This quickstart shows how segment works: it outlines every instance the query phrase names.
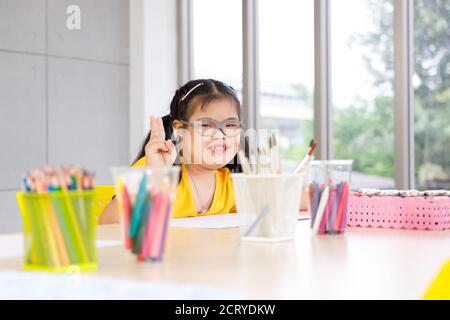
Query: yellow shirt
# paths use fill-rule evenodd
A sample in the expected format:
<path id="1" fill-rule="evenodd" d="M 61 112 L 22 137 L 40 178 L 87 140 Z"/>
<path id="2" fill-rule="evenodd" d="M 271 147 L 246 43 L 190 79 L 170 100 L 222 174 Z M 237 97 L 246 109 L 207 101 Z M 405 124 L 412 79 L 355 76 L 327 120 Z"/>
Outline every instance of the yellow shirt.
<path id="1" fill-rule="evenodd" d="M 188 176 L 185 165 L 182 162 L 181 167 L 181 179 L 177 189 L 176 197 L 173 204 L 172 217 L 175 218 L 180 218 L 200 216 L 229 213 L 235 213 L 236 211 L 234 192 L 229 168 L 224 167 L 216 171 L 216 186 L 215 191 L 211 205 L 208 211 L 204 213 L 198 213 L 194 201 L 191 190 Z M 145 157 L 141 157 L 132 167 L 141 167 L 146 166 L 146 161 Z"/>

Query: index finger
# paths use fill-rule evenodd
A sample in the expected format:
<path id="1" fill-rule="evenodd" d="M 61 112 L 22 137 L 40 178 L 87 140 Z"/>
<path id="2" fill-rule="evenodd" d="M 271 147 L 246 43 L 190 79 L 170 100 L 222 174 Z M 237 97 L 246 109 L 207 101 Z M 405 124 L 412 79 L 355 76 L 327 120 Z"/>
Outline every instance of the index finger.
<path id="1" fill-rule="evenodd" d="M 157 140 L 164 139 L 165 136 L 164 129 L 162 122 L 162 119 L 158 119 L 153 116 L 151 116 L 150 119 L 150 123 L 151 135 L 150 139 L 152 140 L 159 139 Z"/>

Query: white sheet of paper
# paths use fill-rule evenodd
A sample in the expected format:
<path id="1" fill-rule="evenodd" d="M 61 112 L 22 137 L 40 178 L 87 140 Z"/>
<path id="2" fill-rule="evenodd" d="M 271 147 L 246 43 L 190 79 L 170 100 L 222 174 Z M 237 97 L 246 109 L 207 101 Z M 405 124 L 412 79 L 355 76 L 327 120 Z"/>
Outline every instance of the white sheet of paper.
<path id="1" fill-rule="evenodd" d="M 108 277 L 103 277 L 73 273 L 69 274 L 51 274 L 35 272 L 17 271 L 5 271 L 0 273 L 0 288 L 8 288 L 8 290 L 0 290 L 0 300 L 11 299 L 43 299 L 47 300 L 84 299 L 99 299 L 103 300 L 116 299 L 143 299 L 147 300 L 168 299 L 181 299 L 185 300 L 204 299 L 245 299 L 246 297 L 240 292 L 218 288 L 208 287 L 196 284 L 180 284 L 165 282 L 155 282 L 131 280 Z"/>
<path id="2" fill-rule="evenodd" d="M 170 227 L 189 228 L 205 228 L 214 229 L 231 228 L 235 228 L 240 226 L 239 218 L 239 214 L 217 214 L 219 215 L 201 216 L 189 218 L 170 219 Z"/>

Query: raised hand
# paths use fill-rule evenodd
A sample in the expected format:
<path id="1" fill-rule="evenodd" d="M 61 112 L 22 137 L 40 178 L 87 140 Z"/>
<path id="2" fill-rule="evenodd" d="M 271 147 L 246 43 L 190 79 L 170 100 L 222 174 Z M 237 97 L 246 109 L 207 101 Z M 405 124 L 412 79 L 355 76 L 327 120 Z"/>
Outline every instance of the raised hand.
<path id="1" fill-rule="evenodd" d="M 162 118 L 158 117 L 150 116 L 150 123 L 151 135 L 149 141 L 145 147 L 145 153 L 148 166 L 172 166 L 175 161 L 177 153 L 174 145 L 171 140 L 165 140 L 165 133 Z"/>

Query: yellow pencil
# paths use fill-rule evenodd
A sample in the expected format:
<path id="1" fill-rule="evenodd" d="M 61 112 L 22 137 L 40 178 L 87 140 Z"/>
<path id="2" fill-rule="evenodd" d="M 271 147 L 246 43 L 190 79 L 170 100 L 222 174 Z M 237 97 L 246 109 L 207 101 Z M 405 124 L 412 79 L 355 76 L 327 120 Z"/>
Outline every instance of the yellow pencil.
<path id="1" fill-rule="evenodd" d="M 44 180 L 42 176 L 40 170 L 36 176 L 37 180 L 36 188 L 38 194 L 36 198 L 38 202 L 38 205 L 41 212 L 40 216 L 46 236 L 48 244 L 49 256 L 49 265 L 59 267 L 61 264 L 58 253 L 57 246 L 57 241 L 50 225 L 49 215 L 48 196 L 47 191 L 43 184 L 44 184 Z"/>
<path id="2" fill-rule="evenodd" d="M 61 264 L 57 247 L 57 240 L 55 239 L 55 235 L 52 228 L 50 224 L 50 221 L 48 207 L 44 206 L 41 205 L 42 214 L 41 215 L 42 220 L 44 228 L 46 231 L 48 243 L 50 263 L 50 265 L 57 267 L 61 266 Z M 39 201 L 43 201 L 40 198 Z"/>
<path id="3" fill-rule="evenodd" d="M 37 240 L 33 232 L 32 222 L 32 218 L 30 216 L 31 207 L 30 200 L 26 198 L 25 193 L 21 193 L 17 195 L 17 197 L 21 213 L 23 217 L 24 229 L 23 231 L 25 236 L 26 241 L 24 243 L 25 252 L 26 256 L 26 263 L 34 265 L 38 265 L 37 244 Z"/>
<path id="4" fill-rule="evenodd" d="M 49 203 L 48 202 L 49 216 L 50 220 L 55 236 L 60 258 L 63 265 L 66 266 L 70 265 L 70 261 L 63 236 L 55 214 L 53 206 Z"/>
<path id="5" fill-rule="evenodd" d="M 80 260 L 79 262 L 89 262 L 89 258 L 87 252 L 75 214 L 67 188 L 64 178 L 63 172 L 59 169 L 57 171 L 59 176 L 63 197 L 67 210 L 68 216 L 74 235 L 75 247 Z"/>

